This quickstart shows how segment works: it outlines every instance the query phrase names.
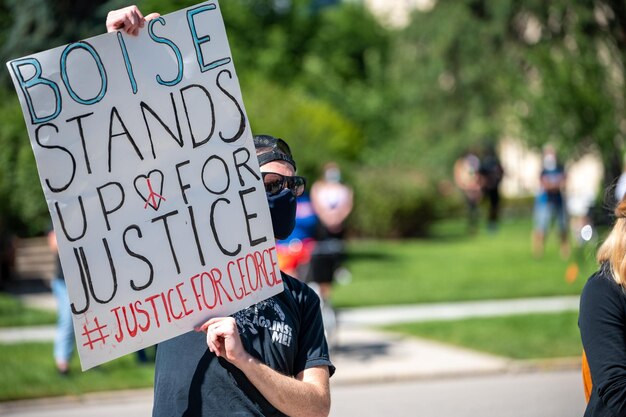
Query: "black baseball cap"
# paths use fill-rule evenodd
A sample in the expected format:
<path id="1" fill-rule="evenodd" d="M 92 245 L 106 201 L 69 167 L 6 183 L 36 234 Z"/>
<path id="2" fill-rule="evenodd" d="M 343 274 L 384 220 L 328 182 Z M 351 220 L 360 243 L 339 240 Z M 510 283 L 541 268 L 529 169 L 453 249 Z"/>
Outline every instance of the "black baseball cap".
<path id="1" fill-rule="evenodd" d="M 293 166 L 296 170 L 296 164 L 292 156 L 291 151 L 287 143 L 283 139 L 268 135 L 255 135 L 253 138 L 254 143 L 259 164 L 261 166 L 270 162 L 282 160 L 287 162 Z"/>

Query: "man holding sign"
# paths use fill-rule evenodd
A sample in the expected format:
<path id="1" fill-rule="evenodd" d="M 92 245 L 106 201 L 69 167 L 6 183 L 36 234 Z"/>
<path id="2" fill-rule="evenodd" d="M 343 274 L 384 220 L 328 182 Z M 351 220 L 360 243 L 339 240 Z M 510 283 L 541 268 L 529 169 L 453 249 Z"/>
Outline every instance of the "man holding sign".
<path id="1" fill-rule="evenodd" d="M 153 416 L 204 415 L 273 415 L 328 416 L 330 405 L 329 378 L 335 369 L 329 359 L 318 298 L 307 285 L 283 273 L 284 290 L 278 294 L 227 317 L 212 318 L 197 329 L 159 344 L 156 361 L 154 406 Z M 295 176 L 296 165 L 288 146 L 283 140 L 270 136 L 254 136 L 254 143 L 269 205 L 274 234 L 277 239 L 285 238 L 290 234 L 295 224 L 296 197 L 304 193 L 304 178 Z M 159 14 L 152 14 L 145 18 L 135 5 L 109 13 L 106 24 L 108 32 L 120 30 L 135 36 L 150 18 L 157 18 Z"/>

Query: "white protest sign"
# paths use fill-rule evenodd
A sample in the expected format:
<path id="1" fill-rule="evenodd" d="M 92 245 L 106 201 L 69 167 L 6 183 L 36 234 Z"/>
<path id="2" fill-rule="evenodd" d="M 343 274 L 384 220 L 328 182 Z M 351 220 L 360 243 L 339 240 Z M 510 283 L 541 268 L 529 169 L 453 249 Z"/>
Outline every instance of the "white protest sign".
<path id="1" fill-rule="evenodd" d="M 228 315 L 284 290 L 276 258 L 270 215 L 249 128 L 218 2 L 211 1 L 153 20 L 135 37 L 118 31 L 7 62 L 20 99 L 41 181 L 55 229 L 72 308 L 77 343 L 83 370 L 193 329 L 210 317 Z"/>

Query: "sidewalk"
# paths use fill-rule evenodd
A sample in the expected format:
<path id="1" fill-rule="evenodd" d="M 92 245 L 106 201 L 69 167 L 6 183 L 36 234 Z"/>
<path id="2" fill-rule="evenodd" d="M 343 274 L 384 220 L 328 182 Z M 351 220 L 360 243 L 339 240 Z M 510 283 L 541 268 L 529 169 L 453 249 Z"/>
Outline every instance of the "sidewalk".
<path id="1" fill-rule="evenodd" d="M 396 323 L 444 320 L 453 320 L 478 317 L 487 317 L 533 313 L 551 313 L 565 311 L 577 311 L 579 307 L 579 296 L 562 296 L 558 297 L 525 298 L 521 299 L 436 303 L 413 305 L 375 307 L 342 309 L 340 315 L 341 325 L 358 326 L 379 326 Z"/>
<path id="2" fill-rule="evenodd" d="M 453 320 L 466 318 L 567 311 L 577 311 L 579 306 L 579 296 L 555 297 L 426 304 L 343 309 L 339 313 L 338 349 L 334 352 L 333 358 L 338 368 L 334 383 L 347 383 L 385 381 L 403 379 L 442 378 L 501 372 L 513 372 L 543 369 L 569 369 L 580 366 L 579 358 L 568 358 L 545 361 L 517 361 L 463 348 L 394 333 L 373 330 L 372 327 L 395 323 L 442 320 Z"/>

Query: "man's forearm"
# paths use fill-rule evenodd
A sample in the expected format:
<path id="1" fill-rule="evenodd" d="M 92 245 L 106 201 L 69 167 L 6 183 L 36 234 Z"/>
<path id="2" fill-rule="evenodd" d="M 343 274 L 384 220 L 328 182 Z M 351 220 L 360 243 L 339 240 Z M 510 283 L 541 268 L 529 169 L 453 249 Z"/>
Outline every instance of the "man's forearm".
<path id="1" fill-rule="evenodd" d="M 272 405 L 282 412 L 290 416 L 309 416 L 313 417 L 328 416 L 330 409 L 330 394 L 328 382 L 329 377 L 328 368 L 323 366 L 307 369 L 294 378 L 281 374 L 251 356 L 244 361 L 236 364 L 259 391 Z"/>

